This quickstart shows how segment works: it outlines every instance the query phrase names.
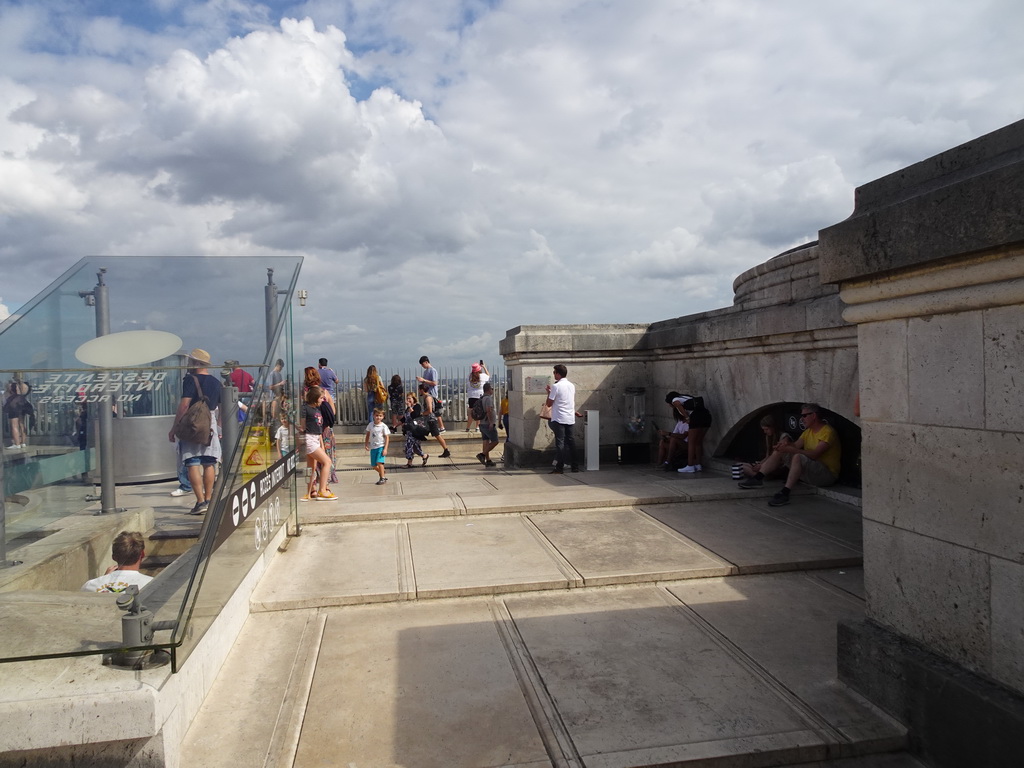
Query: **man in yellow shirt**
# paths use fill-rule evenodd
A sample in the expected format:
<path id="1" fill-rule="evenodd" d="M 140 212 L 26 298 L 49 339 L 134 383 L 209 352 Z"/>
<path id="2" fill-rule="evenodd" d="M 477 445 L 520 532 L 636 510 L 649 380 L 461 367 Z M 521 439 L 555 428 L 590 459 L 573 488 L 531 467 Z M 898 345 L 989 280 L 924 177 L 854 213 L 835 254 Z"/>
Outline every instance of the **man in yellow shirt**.
<path id="1" fill-rule="evenodd" d="M 821 419 L 820 408 L 815 402 L 801 406 L 801 419 L 805 428 L 799 439 L 794 442 L 785 436 L 776 444 L 772 453 L 762 464 L 758 473 L 739 484 L 739 488 L 754 488 L 763 486 L 764 476 L 784 465 L 789 469 L 784 487 L 768 502 L 771 507 L 789 504 L 791 490 L 800 479 L 813 485 L 822 487 L 834 484 L 840 471 L 841 449 L 838 435 L 835 429 Z"/>

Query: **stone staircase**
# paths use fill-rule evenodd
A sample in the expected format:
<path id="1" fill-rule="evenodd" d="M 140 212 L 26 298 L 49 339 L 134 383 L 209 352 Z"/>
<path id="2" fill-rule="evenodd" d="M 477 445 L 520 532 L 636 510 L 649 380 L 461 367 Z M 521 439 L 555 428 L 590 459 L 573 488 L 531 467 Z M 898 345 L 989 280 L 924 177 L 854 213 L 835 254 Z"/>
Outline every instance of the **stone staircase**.
<path id="1" fill-rule="evenodd" d="M 408 470 L 389 467 L 389 483 L 378 487 L 359 443 L 339 444 L 339 501 L 301 504 L 302 532 L 283 546 L 251 599 L 251 615 L 183 745 L 183 765 L 192 766 L 568 766 L 592 767 L 809 765 L 903 768 L 919 765 L 903 752 L 907 735 L 902 727 L 835 680 L 835 626 L 863 614 L 859 508 L 804 489 L 789 506 L 772 510 L 764 502 L 774 490 L 742 491 L 722 473 L 685 476 L 634 466 L 555 476 L 539 470 L 486 469 L 472 459 L 478 444 L 452 436 L 454 459 Z"/>

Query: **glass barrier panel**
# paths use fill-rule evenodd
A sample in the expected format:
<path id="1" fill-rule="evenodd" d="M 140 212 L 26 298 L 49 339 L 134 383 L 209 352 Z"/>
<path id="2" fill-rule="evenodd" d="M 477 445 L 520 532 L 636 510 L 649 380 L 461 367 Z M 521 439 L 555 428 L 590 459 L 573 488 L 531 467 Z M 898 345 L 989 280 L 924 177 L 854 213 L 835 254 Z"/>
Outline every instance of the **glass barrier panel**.
<path id="1" fill-rule="evenodd" d="M 112 543 L 121 530 L 143 533 L 146 554 L 141 571 L 154 577 L 139 596 L 158 622 L 178 622 L 137 647 L 169 649 L 177 670 L 283 524 L 297 525 L 292 433 L 278 433 L 281 413 L 293 414 L 294 373 L 290 306 L 301 264 L 301 258 L 91 257 L 81 261 L 0 325 L 0 378 L 4 386 L 0 457 L 0 595 L 0 661 L 107 653 L 122 648 L 121 614 L 112 594 L 83 592 L 82 585 L 113 567 Z M 209 353 L 208 374 L 224 384 L 225 404 L 220 414 L 224 438 L 213 492 L 205 514 L 187 515 L 197 502 L 193 491 L 181 491 L 178 452 L 170 431 L 182 400 L 182 383 L 194 348 Z M 102 345 L 109 362 L 81 358 L 100 335 L 112 337 Z M 252 391 L 240 393 L 242 420 L 237 417 L 232 382 Z"/>

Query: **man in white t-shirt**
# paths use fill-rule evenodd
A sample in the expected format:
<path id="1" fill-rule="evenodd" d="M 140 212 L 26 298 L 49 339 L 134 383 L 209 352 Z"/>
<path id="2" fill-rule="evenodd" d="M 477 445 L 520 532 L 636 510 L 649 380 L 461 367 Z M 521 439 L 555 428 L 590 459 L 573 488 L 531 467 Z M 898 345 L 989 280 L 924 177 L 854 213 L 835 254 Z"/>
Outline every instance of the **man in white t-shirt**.
<path id="1" fill-rule="evenodd" d="M 550 474 L 563 474 L 565 463 L 569 463 L 572 472 L 579 472 L 575 451 L 574 427 L 577 414 L 575 407 L 575 387 L 567 378 L 567 369 L 565 365 L 559 364 L 553 367 L 555 383 L 547 387 L 548 395 L 546 405 L 551 408 L 550 425 L 555 435 L 555 443 L 556 465 Z"/>
<path id="2" fill-rule="evenodd" d="M 92 592 L 120 593 L 125 592 L 130 585 L 137 585 L 140 589 L 150 582 L 153 578 L 140 572 L 141 564 L 145 556 L 144 539 L 140 532 L 121 531 L 115 538 L 112 547 L 112 554 L 115 564 L 107 569 L 104 575 L 88 581 L 82 586 L 81 591 Z"/>

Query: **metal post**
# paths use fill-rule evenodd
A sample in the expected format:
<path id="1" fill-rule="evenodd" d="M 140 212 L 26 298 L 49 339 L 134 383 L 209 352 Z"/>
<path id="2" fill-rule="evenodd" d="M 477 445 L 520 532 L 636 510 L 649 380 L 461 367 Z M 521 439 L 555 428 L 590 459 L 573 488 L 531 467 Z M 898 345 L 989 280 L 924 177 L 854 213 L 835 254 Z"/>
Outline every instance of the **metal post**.
<path id="1" fill-rule="evenodd" d="M 273 343 L 274 330 L 278 314 L 277 304 L 278 302 L 278 290 L 273 280 L 273 269 L 268 267 L 268 283 L 265 287 L 265 322 L 266 344 L 267 349 L 269 352 Z"/>
<path id="2" fill-rule="evenodd" d="M 4 449 L 0 440 L 0 570 L 17 565 L 21 565 L 21 561 L 8 561 L 7 556 L 6 533 L 6 511 L 4 485 Z"/>
<path id="3" fill-rule="evenodd" d="M 113 420 L 112 400 L 109 393 L 103 393 L 98 404 L 98 439 L 101 485 L 101 514 L 116 512 L 116 495 L 114 475 Z M 100 269 L 97 275 L 98 282 L 93 291 L 95 302 L 96 328 L 96 337 L 110 334 L 110 321 L 109 292 L 104 280 L 105 269 Z"/>
<path id="4" fill-rule="evenodd" d="M 100 514 L 116 511 L 116 495 L 114 479 L 113 442 L 113 416 L 111 395 L 103 392 L 98 403 L 97 432 L 97 443 L 100 465 L 101 487 L 101 507 Z M 95 307 L 96 337 L 110 334 L 109 303 L 109 292 L 104 280 L 106 269 L 102 268 L 97 272 L 97 286 L 90 292 L 80 291 L 79 296 L 85 299 L 86 305 Z"/>
<path id="5" fill-rule="evenodd" d="M 233 386 L 223 386 L 221 396 L 221 442 L 222 454 L 226 462 L 229 447 L 234 445 L 237 440 L 239 432 L 238 411 L 238 389 Z"/>

